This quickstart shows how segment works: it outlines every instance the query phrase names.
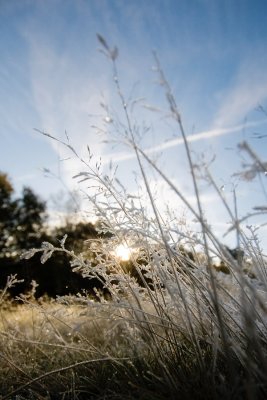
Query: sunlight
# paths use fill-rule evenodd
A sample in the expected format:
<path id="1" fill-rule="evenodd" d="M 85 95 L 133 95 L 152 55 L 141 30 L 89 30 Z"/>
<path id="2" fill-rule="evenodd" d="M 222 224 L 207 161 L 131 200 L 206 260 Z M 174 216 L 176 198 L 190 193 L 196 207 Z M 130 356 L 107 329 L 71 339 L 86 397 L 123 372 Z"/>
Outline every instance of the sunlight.
<path id="1" fill-rule="evenodd" d="M 128 261 L 130 259 L 132 251 L 128 246 L 124 244 L 121 244 L 117 246 L 114 251 L 114 255 L 118 258 L 123 261 Z"/>

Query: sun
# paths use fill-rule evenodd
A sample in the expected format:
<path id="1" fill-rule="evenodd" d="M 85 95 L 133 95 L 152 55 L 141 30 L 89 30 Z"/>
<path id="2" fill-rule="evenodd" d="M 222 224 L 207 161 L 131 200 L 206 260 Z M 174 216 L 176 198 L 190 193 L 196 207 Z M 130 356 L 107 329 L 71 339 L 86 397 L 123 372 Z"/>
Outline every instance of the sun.
<path id="1" fill-rule="evenodd" d="M 117 246 L 114 251 L 114 255 L 122 261 L 128 261 L 130 259 L 132 251 L 127 245 L 121 244 Z"/>

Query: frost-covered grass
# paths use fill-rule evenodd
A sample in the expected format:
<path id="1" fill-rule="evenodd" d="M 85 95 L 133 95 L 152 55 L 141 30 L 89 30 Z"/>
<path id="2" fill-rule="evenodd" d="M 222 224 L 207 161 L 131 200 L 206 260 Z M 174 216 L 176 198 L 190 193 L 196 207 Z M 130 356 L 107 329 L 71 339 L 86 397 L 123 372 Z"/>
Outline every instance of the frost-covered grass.
<path id="1" fill-rule="evenodd" d="M 103 397 L 105 393 L 113 395 L 119 389 L 119 384 L 115 375 L 120 373 L 125 381 L 127 395 L 127 381 L 131 375 L 136 376 L 131 360 L 137 356 L 136 349 L 131 348 L 131 341 L 138 340 L 135 331 L 123 317 L 124 311 L 119 309 L 115 309 L 109 305 L 99 307 L 96 303 L 84 300 L 85 304 L 80 304 L 74 299 L 66 298 L 56 302 L 46 302 L 39 304 L 35 302 L 26 303 L 11 309 L 7 309 L 1 312 L 1 321 L 0 325 L 1 337 L 0 343 L 1 357 L 0 391 L 4 398 L 10 393 L 11 399 L 17 392 L 24 398 L 92 398 Z M 149 353 L 144 349 L 140 350 L 144 357 L 144 362 Z"/>
<path id="2" fill-rule="evenodd" d="M 56 251 L 66 252 L 72 257 L 71 266 L 87 279 L 97 276 L 110 293 L 108 300 L 98 293 L 100 301 L 95 302 L 84 297 L 64 298 L 39 304 L 25 299 L 24 304 L 12 310 L 3 309 L 1 313 L 1 381 L 2 399 L 19 395 L 23 398 L 74 399 L 265 399 L 267 395 L 267 318 L 267 285 L 266 262 L 255 232 L 251 227 L 251 237 L 245 236 L 236 207 L 232 210 L 213 178 L 207 165 L 196 166 L 176 103 L 156 55 L 155 62 L 161 85 L 165 93 L 170 114 L 183 140 L 196 204 L 195 208 L 158 166 L 155 160 L 145 153 L 138 141 L 139 132 L 131 117 L 131 104 L 127 102 L 121 89 L 117 68 L 117 50 L 109 47 L 103 38 L 99 37 L 104 52 L 112 63 L 114 82 L 122 108 L 123 120 L 118 120 L 108 107 L 104 106 L 108 120 L 118 139 L 130 147 L 135 155 L 151 213 L 147 212 L 143 192 L 139 197 L 130 195 L 117 180 L 113 169 L 108 176 L 89 152 L 88 159 L 81 158 L 83 171 L 75 177 L 91 186 L 86 195 L 101 223 L 102 229 L 112 233 L 112 238 L 88 241 L 88 250 L 80 255 L 65 247 L 64 237 L 57 248 L 45 242 L 41 249 L 34 249 L 25 254 L 26 259 L 39 251 L 43 263 Z M 245 253 L 245 259 L 240 251 L 233 257 L 222 244 L 206 221 L 199 191 L 198 175 L 204 175 L 227 211 L 238 245 Z M 193 234 L 179 216 L 169 212 L 169 216 L 163 217 L 151 188 L 148 168 L 164 182 L 199 224 L 200 230 Z M 133 249 L 129 262 L 121 262 L 114 251 L 121 243 Z M 62 143 L 78 158 L 77 152 L 68 142 Z M 214 268 L 214 256 L 223 261 L 219 268 Z M 258 173 L 264 172 L 257 161 Z M 51 135 L 43 133 L 55 140 Z"/>

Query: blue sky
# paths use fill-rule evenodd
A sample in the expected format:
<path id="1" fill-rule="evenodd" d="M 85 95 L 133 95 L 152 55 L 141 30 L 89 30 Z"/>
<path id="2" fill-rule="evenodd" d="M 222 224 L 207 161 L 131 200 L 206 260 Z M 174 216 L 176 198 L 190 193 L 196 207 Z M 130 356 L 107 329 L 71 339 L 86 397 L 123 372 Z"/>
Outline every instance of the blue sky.
<path id="1" fill-rule="evenodd" d="M 237 149 L 237 144 L 246 140 L 263 161 L 267 161 L 266 146 L 267 138 L 256 139 L 254 134 L 267 135 L 266 115 L 257 109 L 259 105 L 267 109 L 267 2 L 262 0 L 161 0 L 126 1 L 118 0 L 11 0 L 0 0 L 0 169 L 8 173 L 18 193 L 24 185 L 32 187 L 44 200 L 63 189 L 59 181 L 45 177 L 40 169 L 47 168 L 59 175 L 70 189 L 74 184 L 72 176 L 84 168 L 77 160 L 59 161 L 70 156 L 57 143 L 37 133 L 34 128 L 44 130 L 54 136 L 65 140 L 65 129 L 78 154 L 84 154 L 87 143 L 96 157 L 101 157 L 107 165 L 111 158 L 117 164 L 119 177 L 130 192 L 136 190 L 131 172 L 137 166 L 126 148 L 104 143 L 91 125 L 110 130 L 105 123 L 105 113 L 100 103 L 108 104 L 118 117 L 123 119 L 113 81 L 110 63 L 99 51 L 96 33 L 100 33 L 111 46 L 116 45 L 119 49 L 118 67 L 121 84 L 126 97 L 131 94 L 140 100 L 132 117 L 135 124 L 150 126 L 150 131 L 142 140 L 142 146 L 153 156 L 159 151 L 163 153 L 159 161 L 161 167 L 185 193 L 190 198 L 192 190 L 188 181 L 188 170 L 177 128 L 168 117 L 168 109 L 162 88 L 157 84 L 152 50 L 156 50 L 177 102 L 194 155 L 204 153 L 207 159 L 217 156 L 211 167 L 218 184 L 225 187 L 225 194 L 231 203 L 233 185 L 237 185 L 240 213 L 248 211 L 254 206 L 267 204 L 257 181 L 244 182 L 230 176 L 240 168 L 243 156 Z M 207 204 L 207 215 L 220 231 L 227 218 L 217 205 L 215 197 L 205 183 L 201 183 L 203 194 L 203 204 Z M 164 204 L 164 185 L 158 180 L 158 202 Z M 161 109 L 160 113 L 150 112 L 149 106 Z"/>

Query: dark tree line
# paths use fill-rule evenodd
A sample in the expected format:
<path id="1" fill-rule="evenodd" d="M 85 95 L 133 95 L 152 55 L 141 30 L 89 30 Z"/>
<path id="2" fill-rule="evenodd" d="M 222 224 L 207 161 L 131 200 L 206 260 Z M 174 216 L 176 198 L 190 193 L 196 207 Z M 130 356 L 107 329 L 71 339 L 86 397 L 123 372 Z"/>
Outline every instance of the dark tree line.
<path id="1" fill-rule="evenodd" d="M 39 248 L 44 240 L 58 246 L 60 238 L 67 234 L 66 246 L 77 251 L 81 251 L 85 240 L 91 238 L 97 238 L 99 235 L 94 225 L 90 223 L 66 223 L 65 226 L 58 227 L 48 231 L 45 226 L 47 220 L 46 203 L 39 198 L 28 186 L 24 188 L 20 197 L 15 198 L 14 194 L 14 190 L 10 180 L 6 174 L 0 172 L 0 290 L 4 288 L 6 284 L 8 276 L 16 274 L 17 278 L 24 281 L 17 284 L 8 291 L 13 298 L 21 293 L 26 293 L 31 290 L 33 280 L 37 283 L 35 296 L 40 297 L 46 294 L 51 297 L 63 295 L 82 293 L 84 289 L 89 295 L 94 293 L 93 288 L 100 286 L 98 281 L 85 279 L 79 274 L 72 272 L 67 255 L 63 253 L 55 253 L 45 264 L 41 264 L 39 254 L 37 254 L 29 260 L 21 259 L 22 252 L 34 248 Z"/>
<path id="2" fill-rule="evenodd" d="M 0 230 L 1 234 L 0 239 L 0 256 L 1 264 L 14 261 L 22 250 L 34 247 L 39 244 L 42 239 L 42 236 L 45 236 L 43 226 L 46 218 L 45 211 L 45 203 L 38 198 L 30 188 L 26 187 L 23 189 L 22 196 L 16 199 L 13 198 L 14 190 L 6 174 L 0 173 Z"/>

